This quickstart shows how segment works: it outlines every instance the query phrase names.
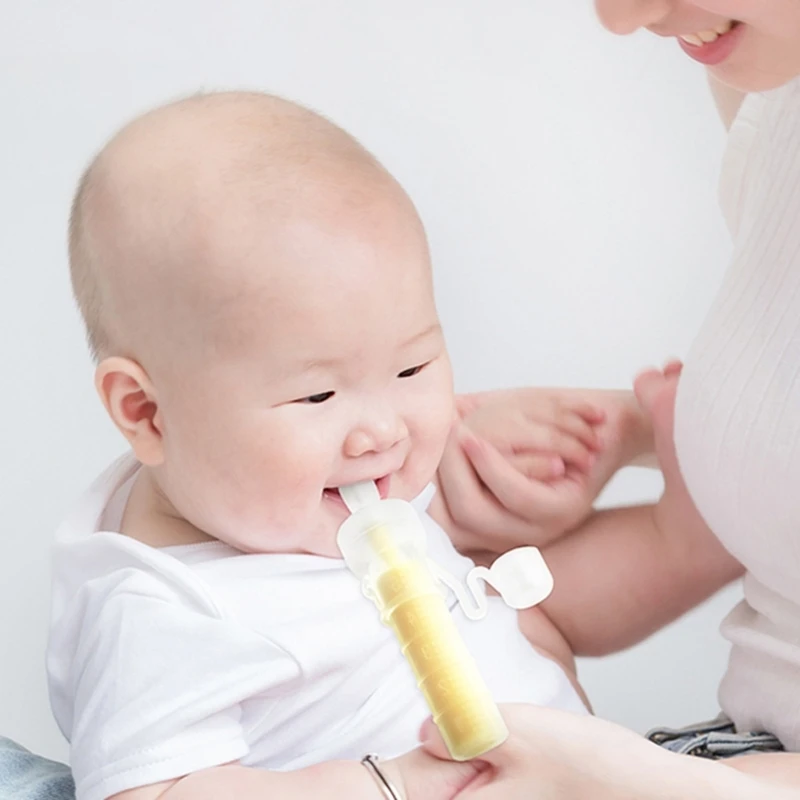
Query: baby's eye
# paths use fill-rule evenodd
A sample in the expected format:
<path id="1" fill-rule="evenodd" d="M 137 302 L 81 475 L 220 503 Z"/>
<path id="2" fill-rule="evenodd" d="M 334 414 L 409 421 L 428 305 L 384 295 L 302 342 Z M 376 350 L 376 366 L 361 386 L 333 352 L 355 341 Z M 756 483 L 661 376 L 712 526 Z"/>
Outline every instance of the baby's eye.
<path id="1" fill-rule="evenodd" d="M 414 376 L 418 374 L 427 364 L 421 364 L 404 370 L 398 374 L 397 378 L 409 378 Z"/>
<path id="2" fill-rule="evenodd" d="M 320 404 L 325 402 L 334 396 L 335 392 L 333 391 L 327 391 L 299 399 L 294 402 L 306 404 Z"/>

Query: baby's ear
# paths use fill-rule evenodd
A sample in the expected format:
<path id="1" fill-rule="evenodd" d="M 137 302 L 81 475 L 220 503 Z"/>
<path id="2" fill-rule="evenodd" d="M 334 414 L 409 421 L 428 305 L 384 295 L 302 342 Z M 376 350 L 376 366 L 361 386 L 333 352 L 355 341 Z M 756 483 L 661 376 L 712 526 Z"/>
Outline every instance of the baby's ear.
<path id="1" fill-rule="evenodd" d="M 130 444 L 138 460 L 146 466 L 157 466 L 164 461 L 162 423 L 154 387 L 148 375 L 139 364 L 128 358 L 111 357 L 104 360 L 98 365 L 95 376 L 95 386 L 106 409 L 113 422 Z"/>

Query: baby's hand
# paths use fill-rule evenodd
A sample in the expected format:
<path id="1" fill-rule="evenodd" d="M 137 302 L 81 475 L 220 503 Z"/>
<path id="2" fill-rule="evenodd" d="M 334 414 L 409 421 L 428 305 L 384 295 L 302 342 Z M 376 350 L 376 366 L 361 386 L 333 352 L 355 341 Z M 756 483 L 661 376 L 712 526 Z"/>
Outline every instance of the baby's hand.
<path id="1" fill-rule="evenodd" d="M 542 390 L 534 394 L 521 392 L 505 395 L 481 404 L 474 395 L 459 399 L 459 411 L 462 421 L 470 433 L 492 446 L 522 475 L 530 479 L 546 481 L 562 478 L 570 467 L 585 473 L 590 470 L 601 447 L 597 429 L 605 417 L 603 410 L 579 398 L 568 398 Z"/>
<path id="2" fill-rule="evenodd" d="M 584 399 L 580 392 L 543 389 L 520 389 L 486 393 L 459 398 L 459 421 L 452 433 L 438 472 L 439 493 L 430 512 L 448 531 L 460 550 L 485 550 L 498 553 L 521 544 L 542 545 L 577 525 L 589 512 L 598 488 L 591 467 L 602 449 L 598 430 L 607 416 L 601 407 Z"/>

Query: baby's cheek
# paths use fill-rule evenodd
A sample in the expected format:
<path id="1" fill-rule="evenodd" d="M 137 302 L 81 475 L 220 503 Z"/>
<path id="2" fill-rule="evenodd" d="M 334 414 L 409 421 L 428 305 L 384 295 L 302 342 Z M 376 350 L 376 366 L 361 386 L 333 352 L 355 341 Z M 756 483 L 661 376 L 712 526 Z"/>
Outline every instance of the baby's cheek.
<path id="1" fill-rule="evenodd" d="M 420 424 L 412 435 L 412 452 L 415 462 L 414 477 L 416 483 L 421 484 L 416 488 L 420 490 L 432 480 L 441 460 L 450 430 L 452 421 L 449 411 L 445 406 L 438 409 L 429 409 L 430 413 L 426 418 L 424 424 Z"/>
<path id="2" fill-rule="evenodd" d="M 437 450 L 440 457 L 455 420 L 457 419 L 454 401 L 451 395 L 443 393 L 436 404 L 431 404 L 427 435 L 431 443 L 432 449 Z"/>

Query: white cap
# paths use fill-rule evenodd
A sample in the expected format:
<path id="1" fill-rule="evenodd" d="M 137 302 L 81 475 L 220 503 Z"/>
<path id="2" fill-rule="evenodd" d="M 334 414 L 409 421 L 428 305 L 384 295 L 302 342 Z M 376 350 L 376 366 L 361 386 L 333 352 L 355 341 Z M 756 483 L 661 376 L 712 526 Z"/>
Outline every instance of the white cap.
<path id="1" fill-rule="evenodd" d="M 529 608 L 545 600 L 552 592 L 554 584 L 553 577 L 537 547 L 520 547 L 506 553 L 496 559 L 489 570 L 489 575 L 485 578 L 498 592 L 507 605 L 515 609 Z"/>

